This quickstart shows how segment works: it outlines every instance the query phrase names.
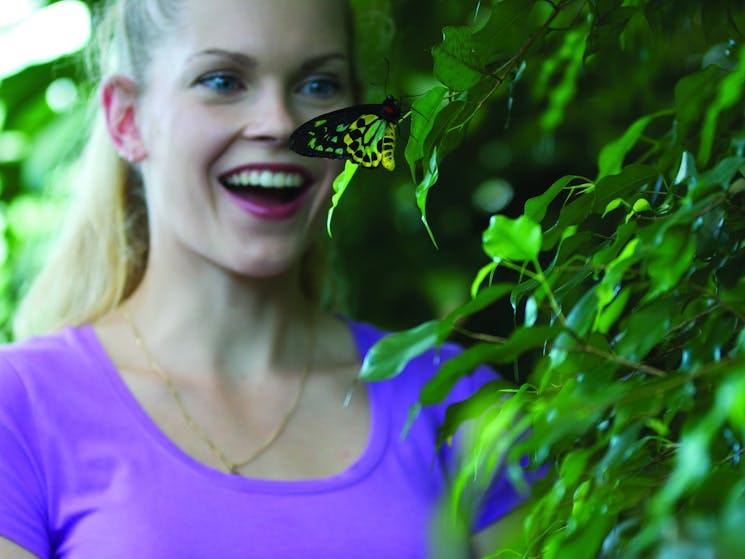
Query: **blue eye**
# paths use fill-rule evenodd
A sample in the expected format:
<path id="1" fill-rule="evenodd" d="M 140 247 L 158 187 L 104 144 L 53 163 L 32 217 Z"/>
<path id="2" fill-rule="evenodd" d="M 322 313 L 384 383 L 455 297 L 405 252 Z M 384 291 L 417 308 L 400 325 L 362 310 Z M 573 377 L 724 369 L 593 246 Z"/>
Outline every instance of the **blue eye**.
<path id="1" fill-rule="evenodd" d="M 219 93 L 227 94 L 234 93 L 245 88 L 237 76 L 228 72 L 214 72 L 201 77 L 197 82 L 198 84 L 209 88 Z"/>
<path id="2" fill-rule="evenodd" d="M 321 98 L 327 98 L 338 94 L 341 89 L 340 83 L 336 80 L 331 78 L 313 78 L 302 83 L 299 88 L 299 92 L 303 94 Z"/>

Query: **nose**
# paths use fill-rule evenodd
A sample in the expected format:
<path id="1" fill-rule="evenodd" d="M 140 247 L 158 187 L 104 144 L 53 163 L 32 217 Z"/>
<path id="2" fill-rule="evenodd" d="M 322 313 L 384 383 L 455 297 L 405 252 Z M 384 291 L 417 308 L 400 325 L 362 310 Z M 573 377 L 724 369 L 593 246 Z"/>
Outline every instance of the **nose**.
<path id="1" fill-rule="evenodd" d="M 296 126 L 295 119 L 289 106 L 288 97 L 282 88 L 275 86 L 263 88 L 251 111 L 251 115 L 242 131 L 242 136 L 251 141 L 264 143 L 268 145 L 285 145 L 290 135 Z"/>

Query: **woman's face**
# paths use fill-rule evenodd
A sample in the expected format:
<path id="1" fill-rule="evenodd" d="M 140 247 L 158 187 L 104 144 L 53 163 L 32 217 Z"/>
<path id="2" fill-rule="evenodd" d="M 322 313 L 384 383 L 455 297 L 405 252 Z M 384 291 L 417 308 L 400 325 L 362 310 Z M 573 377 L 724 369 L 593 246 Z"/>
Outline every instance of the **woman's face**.
<path id="1" fill-rule="evenodd" d="M 133 116 L 144 156 L 140 164 L 147 194 L 151 232 L 151 264 L 181 253 L 244 275 L 263 277 L 279 274 L 293 267 L 318 230 L 328 204 L 331 184 L 341 167 L 340 162 L 300 156 L 287 149 L 288 136 L 298 125 L 322 113 L 348 106 L 354 101 L 344 0 L 184 0 L 177 28 L 154 47 L 145 85 L 141 83 Z"/>

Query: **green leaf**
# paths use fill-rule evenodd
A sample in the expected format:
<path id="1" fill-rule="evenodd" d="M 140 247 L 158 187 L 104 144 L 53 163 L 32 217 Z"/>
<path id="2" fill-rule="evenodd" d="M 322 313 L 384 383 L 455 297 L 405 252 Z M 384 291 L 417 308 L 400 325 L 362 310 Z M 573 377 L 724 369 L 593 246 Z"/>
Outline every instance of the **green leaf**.
<path id="1" fill-rule="evenodd" d="M 528 199 L 525 204 L 524 214 L 535 222 L 540 223 L 543 219 L 550 204 L 553 200 L 573 182 L 576 180 L 587 181 L 583 177 L 576 175 L 566 175 L 556 181 L 544 192 L 541 195 Z"/>
<path id="2" fill-rule="evenodd" d="M 588 35 L 585 50 L 585 58 L 604 51 L 612 51 L 616 49 L 620 38 L 625 27 L 638 8 L 630 7 L 619 7 L 609 2 L 592 2 L 588 4 L 594 13 L 592 29 Z"/>
<path id="3" fill-rule="evenodd" d="M 688 194 L 692 200 L 699 200 L 713 191 L 722 192 L 726 190 L 732 180 L 740 174 L 740 170 L 745 162 L 745 158 L 738 156 L 725 158 L 718 162 L 714 168 L 702 173 L 694 180 L 689 181 Z"/>
<path id="4" fill-rule="evenodd" d="M 740 374 L 732 382 L 733 384 L 731 388 L 733 391 L 733 404 L 729 412 L 729 419 L 733 426 L 741 433 L 741 437 L 745 437 L 745 375 Z"/>
<path id="5" fill-rule="evenodd" d="M 624 223 L 616 230 L 615 235 L 610 246 L 594 251 L 591 260 L 592 264 L 596 266 L 606 266 L 612 262 L 618 256 L 621 251 L 625 251 L 628 243 L 638 229 L 637 223 Z"/>
<path id="6" fill-rule="evenodd" d="M 601 150 L 598 161 L 599 170 L 598 175 L 598 180 L 603 177 L 610 175 L 615 175 L 620 173 L 622 169 L 624 160 L 629 152 L 639 140 L 647 126 L 653 120 L 662 116 L 669 116 L 673 114 L 673 110 L 664 110 L 638 119 L 633 123 L 621 137 L 607 145 Z"/>
<path id="7" fill-rule="evenodd" d="M 464 91 L 477 84 L 485 74 L 484 65 L 479 57 L 471 29 L 464 26 L 455 27 L 450 26 L 443 29 L 443 41 L 434 47 L 432 51 L 434 62 L 434 74 L 441 82 L 449 88 L 456 91 Z"/>
<path id="8" fill-rule="evenodd" d="M 569 452 L 564 458 L 560 470 L 560 476 L 567 487 L 572 487 L 579 481 L 580 477 L 584 474 L 587 463 L 593 452 L 591 449 L 582 449 Z"/>
<path id="9" fill-rule="evenodd" d="M 395 377 L 402 371 L 410 360 L 432 348 L 437 344 L 438 339 L 439 321 L 432 320 L 407 330 L 385 336 L 372 346 L 364 358 L 359 376 L 364 381 L 379 381 Z"/>
<path id="10" fill-rule="evenodd" d="M 615 198 L 608 203 L 605 208 L 602 214 L 602 217 L 605 217 L 607 214 L 612 212 L 623 205 L 627 205 L 623 198 Z"/>
<path id="11" fill-rule="evenodd" d="M 601 213 L 605 210 L 609 202 L 617 198 L 625 198 L 638 195 L 638 191 L 644 186 L 657 180 L 660 175 L 659 171 L 650 166 L 634 164 L 622 169 L 620 173 L 603 177 L 596 184 L 595 193 L 596 197 L 593 206 L 594 211 Z"/>
<path id="12" fill-rule="evenodd" d="M 644 260 L 646 264 L 646 270 L 652 281 L 652 289 L 648 297 L 654 297 L 673 288 L 684 274 L 690 268 L 695 251 L 694 234 L 687 227 L 675 227 L 666 230 L 656 246 L 644 251 Z"/>
<path id="13" fill-rule="evenodd" d="M 604 334 L 608 333 L 613 325 L 614 325 L 623 312 L 631 294 L 631 289 L 622 289 L 611 301 L 608 305 L 604 307 L 598 315 L 595 323 L 592 329 Z"/>
<path id="14" fill-rule="evenodd" d="M 615 433 L 609 442 L 606 453 L 603 457 L 597 464 L 597 472 L 604 476 L 617 470 L 623 463 L 628 461 L 647 441 L 646 437 L 639 437 L 639 432 L 644 426 L 644 422 L 637 421 L 619 432 Z"/>
<path id="15" fill-rule="evenodd" d="M 642 197 L 634 201 L 629 212 L 626 215 L 625 220 L 626 224 L 639 214 L 645 212 L 653 212 L 651 205 L 647 199 Z"/>
<path id="16" fill-rule="evenodd" d="M 417 204 L 421 214 L 421 219 L 434 246 L 438 246 L 433 233 L 428 223 L 426 215 L 426 203 L 429 191 L 437 182 L 439 175 L 439 170 L 438 151 L 436 146 L 432 152 L 427 168 L 425 170 L 424 178 L 417 186 L 415 193 Z"/>
<path id="17" fill-rule="evenodd" d="M 532 32 L 535 26 L 528 17 L 533 7 L 533 3 L 522 0 L 504 0 L 492 3 L 491 12 L 487 21 L 481 28 L 473 33 L 474 44 L 482 59 L 489 61 L 499 56 L 503 58 L 510 55 L 519 49 L 520 45 L 519 41 Z M 522 32 L 518 34 L 510 33 L 516 26 L 520 28 Z"/>
<path id="18" fill-rule="evenodd" d="M 480 269 L 477 274 L 472 283 L 470 290 L 470 294 L 472 298 L 476 296 L 481 288 L 482 283 L 483 284 L 487 277 L 491 277 L 499 265 L 499 261 L 492 261 L 487 264 Z"/>
<path id="19" fill-rule="evenodd" d="M 722 289 L 720 296 L 722 302 L 736 310 L 741 315 L 745 316 L 745 277 L 741 277 L 735 286 L 726 289 Z"/>
<path id="20" fill-rule="evenodd" d="M 444 420 L 438 429 L 438 443 L 441 444 L 456 433 L 460 426 L 465 422 L 480 417 L 490 407 L 510 393 L 515 391 L 514 385 L 501 379 L 496 379 L 481 386 L 477 392 L 465 400 L 452 404 L 447 407 Z"/>
<path id="21" fill-rule="evenodd" d="M 333 213 L 340 201 L 345 191 L 355 174 L 359 166 L 351 161 L 347 160 L 343 171 L 334 179 L 333 188 L 332 202 L 327 215 L 327 234 L 332 238 L 331 225 Z"/>
<path id="22" fill-rule="evenodd" d="M 632 209 L 634 213 L 639 213 L 647 211 L 653 211 L 651 205 L 647 199 L 642 197 L 636 200 L 632 205 Z"/>
<path id="23" fill-rule="evenodd" d="M 538 121 L 543 130 L 553 130 L 562 122 L 567 107 L 576 94 L 583 59 L 585 30 L 580 28 L 564 33 L 564 43 L 560 50 L 563 60 L 563 73 L 560 79 L 548 89 L 549 94 L 548 105 Z"/>
<path id="24" fill-rule="evenodd" d="M 673 184 L 677 185 L 687 181 L 696 181 L 698 177 L 698 174 L 694 157 L 690 152 L 684 151 L 681 157 L 681 161 L 675 178 Z"/>
<path id="25" fill-rule="evenodd" d="M 595 321 L 598 309 L 598 299 L 594 288 L 585 293 L 573 307 L 566 319 L 566 325 L 569 331 L 564 331 L 559 334 L 554 342 L 550 351 L 549 356 L 552 366 L 555 368 L 562 364 L 566 358 L 569 350 L 577 346 L 577 338 L 583 338 L 590 330 Z"/>
<path id="26" fill-rule="evenodd" d="M 433 404 L 443 400 L 450 392 L 457 381 L 464 376 L 472 372 L 477 367 L 486 363 L 493 364 L 511 363 L 528 350 L 541 347 L 561 330 L 558 326 L 542 326 L 529 328 L 520 327 L 515 330 L 505 342 L 500 344 L 486 343 L 480 343 L 470 347 L 445 362 L 433 379 L 428 382 L 422 390 L 420 398 L 421 403 L 425 405 Z"/>
<path id="27" fill-rule="evenodd" d="M 615 516 L 608 507 L 603 507 L 601 503 L 588 504 L 588 510 L 592 509 L 593 513 L 588 515 L 588 522 L 580 527 L 580 534 L 567 538 L 564 534 L 560 534 L 558 539 L 563 540 L 554 547 L 548 544 L 545 549 L 545 559 L 552 559 L 597 557 L 601 543 L 607 534 L 608 530 L 615 522 Z"/>
<path id="28" fill-rule="evenodd" d="M 684 493 L 700 483 L 709 470 L 711 461 L 708 449 L 710 434 L 701 428 L 697 428 L 692 431 L 683 435 L 678 444 L 675 468 L 660 492 L 655 495 L 652 502 L 653 510 L 660 514 L 669 507 Z"/>
<path id="29" fill-rule="evenodd" d="M 442 102 L 447 91 L 445 87 L 438 86 L 431 89 L 422 96 L 417 98 L 411 106 L 411 129 L 409 139 L 405 149 L 405 156 L 410 168 L 412 179 L 416 182 L 416 163 L 424 157 L 424 146 L 429 134 L 432 130 L 437 116 L 442 108 Z"/>
<path id="30" fill-rule="evenodd" d="M 556 511 L 561 509 L 561 505 L 566 493 L 566 486 L 560 477 L 551 485 L 545 493 L 541 495 L 538 501 L 527 512 L 524 528 L 526 536 L 531 540 L 539 541 L 544 537 L 549 523 L 554 517 Z"/>
<path id="31" fill-rule="evenodd" d="M 483 234 L 482 242 L 484 250 L 490 258 L 523 261 L 528 261 L 536 259 L 541 249 L 542 235 L 540 226 L 528 217 L 524 215 L 514 219 L 501 215 L 496 215 L 491 218 L 489 225 Z"/>
<path id="32" fill-rule="evenodd" d="M 745 47 L 741 47 L 739 54 L 739 63 L 720 83 L 715 100 L 707 108 L 701 132 L 701 140 L 697 160 L 702 166 L 708 163 L 716 134 L 717 121 L 721 113 L 742 99 L 745 82 Z"/>
<path id="33" fill-rule="evenodd" d="M 514 284 L 510 283 L 500 283 L 488 287 L 474 295 L 472 299 L 449 313 L 442 321 L 439 335 L 439 339 L 443 342 L 448 335 L 456 322 L 464 317 L 474 314 L 480 311 L 502 298 L 514 288 Z"/>
<path id="34" fill-rule="evenodd" d="M 675 87 L 676 130 L 683 145 L 688 145 L 698 142 L 702 116 L 716 91 L 722 75 L 724 71 L 719 66 L 712 64 L 698 72 L 684 77 L 678 81 Z"/>
<path id="35" fill-rule="evenodd" d="M 659 299 L 654 301 L 648 306 L 634 312 L 630 317 L 628 321 L 622 324 L 622 332 L 619 340 L 615 347 L 615 351 L 619 357 L 635 362 L 640 362 L 649 352 L 655 346 L 667 335 L 672 319 L 672 315 L 677 311 L 668 300 Z"/>
<path id="36" fill-rule="evenodd" d="M 582 338 L 589 332 L 591 327 L 594 322 L 598 307 L 598 299 L 594 289 L 589 289 L 572 308 L 566 319 L 566 326 L 570 328 L 577 337 Z"/>
<path id="37" fill-rule="evenodd" d="M 552 249 L 563 236 L 564 232 L 571 226 L 584 222 L 592 212 L 595 197 L 590 195 L 580 195 L 572 201 L 564 206 L 561 211 L 555 224 L 545 232 L 543 243 L 543 249 L 546 250 Z"/>
<path id="38" fill-rule="evenodd" d="M 458 99 L 450 101 L 446 104 L 437 112 L 432 129 L 428 135 L 423 141 L 424 146 L 422 158 L 427 160 L 427 154 L 431 154 L 436 148 L 441 158 L 459 144 L 465 132 L 465 127 L 464 122 L 471 113 L 472 104 L 462 100 Z"/>

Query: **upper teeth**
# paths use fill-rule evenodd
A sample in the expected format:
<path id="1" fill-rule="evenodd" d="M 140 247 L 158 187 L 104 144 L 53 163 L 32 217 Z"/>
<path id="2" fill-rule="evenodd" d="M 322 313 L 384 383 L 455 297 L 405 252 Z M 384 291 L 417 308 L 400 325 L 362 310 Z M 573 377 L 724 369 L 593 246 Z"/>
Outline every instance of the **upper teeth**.
<path id="1" fill-rule="evenodd" d="M 279 188 L 298 187 L 302 185 L 305 179 L 300 173 L 288 172 L 274 172 L 266 170 L 251 170 L 230 175 L 226 180 L 229 185 L 236 186 L 256 186 L 268 188 Z"/>

